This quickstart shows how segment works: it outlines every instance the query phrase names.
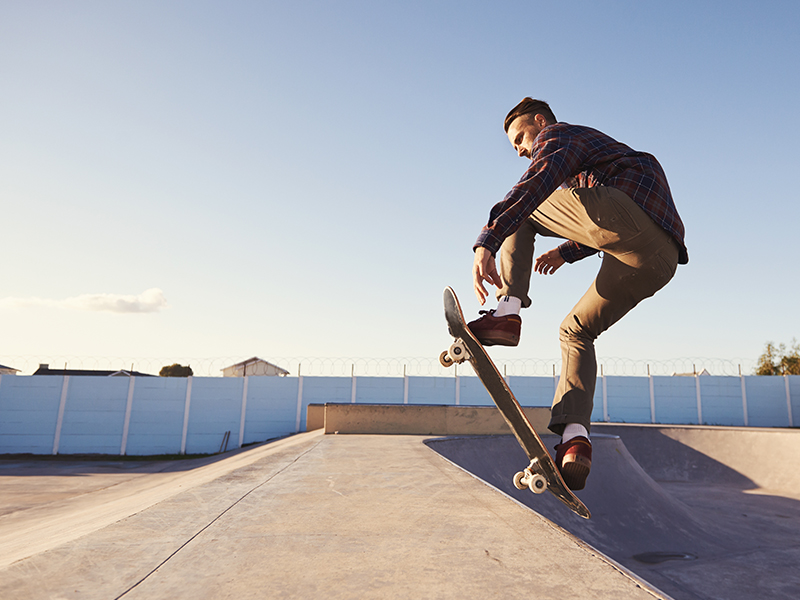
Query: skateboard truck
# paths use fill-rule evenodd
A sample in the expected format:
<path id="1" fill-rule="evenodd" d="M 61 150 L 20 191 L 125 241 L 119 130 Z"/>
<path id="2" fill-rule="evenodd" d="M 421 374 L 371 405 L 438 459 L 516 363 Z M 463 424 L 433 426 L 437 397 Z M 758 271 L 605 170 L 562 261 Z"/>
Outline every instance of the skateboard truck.
<path id="1" fill-rule="evenodd" d="M 449 349 L 442 352 L 439 358 L 441 364 L 445 367 L 449 367 L 456 363 L 461 363 L 471 358 L 468 348 L 461 338 L 457 338 L 451 345 Z"/>
<path id="2" fill-rule="evenodd" d="M 539 459 L 535 458 L 531 460 L 530 465 L 522 471 L 515 474 L 513 481 L 515 487 L 521 490 L 527 487 L 532 492 L 536 494 L 540 494 L 547 490 L 548 485 L 546 479 L 541 473 L 537 472 Z"/>

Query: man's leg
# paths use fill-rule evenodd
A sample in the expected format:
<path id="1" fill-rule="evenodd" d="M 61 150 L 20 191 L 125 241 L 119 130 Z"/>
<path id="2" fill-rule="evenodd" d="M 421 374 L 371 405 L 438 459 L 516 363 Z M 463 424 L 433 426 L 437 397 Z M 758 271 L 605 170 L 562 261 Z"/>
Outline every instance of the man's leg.
<path id="1" fill-rule="evenodd" d="M 555 395 L 550 429 L 561 435 L 566 423 L 579 423 L 589 430 L 596 375 L 594 340 L 642 300 L 652 295 L 670 280 L 677 266 L 677 244 L 668 233 L 658 226 L 624 193 L 614 188 L 596 187 L 555 191 L 531 216 L 533 231 L 563 237 L 603 251 L 604 255 L 600 270 L 593 284 L 562 323 L 560 329 L 562 352 L 562 375 Z"/>
<path id="2" fill-rule="evenodd" d="M 531 300 L 528 295 L 530 280 L 532 275 L 536 223 L 527 218 L 520 228 L 513 234 L 505 239 L 501 247 L 499 259 L 499 270 L 504 287 L 497 289 L 496 296 L 498 301 L 505 297 L 511 297 L 519 299 L 523 308 L 528 308 L 531 304 Z"/>
<path id="3" fill-rule="evenodd" d="M 667 239 L 665 244 L 647 259 L 641 261 L 637 268 L 626 265 L 610 254 L 605 254 L 597 278 L 561 324 L 559 331 L 562 355 L 562 371 L 555 395 L 549 428 L 557 434 L 562 434 L 566 424 L 577 423 L 590 430 L 590 419 L 593 406 L 597 368 L 594 343 L 598 336 L 619 320 L 642 300 L 653 295 L 669 281 L 674 273 L 677 260 L 678 249 L 676 244 Z"/>
<path id="4" fill-rule="evenodd" d="M 501 247 L 499 259 L 499 270 L 504 287 L 499 288 L 496 294 L 498 300 L 504 297 L 520 298 L 522 308 L 529 308 L 532 302 L 528 294 L 533 270 L 535 241 L 536 235 L 548 237 L 560 237 L 545 227 L 533 217 L 529 217 L 514 234 L 505 239 Z"/>
<path id="5" fill-rule="evenodd" d="M 592 285 L 561 324 L 562 372 L 553 403 L 549 428 L 564 437 L 557 449 L 556 461 L 570 489 L 582 489 L 591 466 L 591 445 L 588 438 L 597 370 L 594 341 L 600 334 L 614 324 L 643 299 L 653 295 L 671 279 L 677 266 L 678 244 L 659 227 L 625 194 L 612 188 L 600 188 L 561 190 L 555 193 L 536 210 L 531 218 L 542 231 L 564 237 L 603 251 L 603 259 L 599 273 Z"/>

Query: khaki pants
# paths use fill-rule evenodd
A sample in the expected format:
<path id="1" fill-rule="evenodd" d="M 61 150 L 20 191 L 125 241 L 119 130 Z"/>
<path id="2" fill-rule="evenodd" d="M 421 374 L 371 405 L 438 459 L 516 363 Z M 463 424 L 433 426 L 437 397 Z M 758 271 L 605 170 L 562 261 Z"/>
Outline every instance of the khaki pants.
<path id="1" fill-rule="evenodd" d="M 560 339 L 562 355 L 562 372 L 553 402 L 549 429 L 560 435 L 567 423 L 579 423 L 589 430 L 597 371 L 594 340 L 642 300 L 653 295 L 670 281 L 676 271 L 678 260 L 678 243 L 664 230 L 654 223 L 630 197 L 615 188 L 600 187 L 557 190 L 529 217 L 517 232 L 505 240 L 501 249 L 500 272 L 504 285 L 498 292 L 498 297 L 506 295 L 520 298 L 524 307 L 532 305 L 528 293 L 533 264 L 535 235 L 569 239 L 604 252 L 600 268 L 595 281 L 560 325 Z"/>

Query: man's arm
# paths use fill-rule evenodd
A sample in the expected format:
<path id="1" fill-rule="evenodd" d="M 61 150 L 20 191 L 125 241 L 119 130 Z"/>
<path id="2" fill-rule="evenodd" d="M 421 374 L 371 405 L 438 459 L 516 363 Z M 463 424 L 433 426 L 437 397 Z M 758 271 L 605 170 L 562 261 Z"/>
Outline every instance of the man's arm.
<path id="1" fill-rule="evenodd" d="M 494 256 L 498 252 L 504 239 L 516 231 L 521 225 L 545 199 L 573 174 L 579 170 L 589 151 L 581 140 L 571 133 L 572 127 L 565 124 L 557 124 L 544 129 L 538 137 L 534 146 L 531 164 L 523 176 L 502 201 L 496 204 L 490 212 L 489 221 L 483 228 L 473 247 L 486 247 Z"/>

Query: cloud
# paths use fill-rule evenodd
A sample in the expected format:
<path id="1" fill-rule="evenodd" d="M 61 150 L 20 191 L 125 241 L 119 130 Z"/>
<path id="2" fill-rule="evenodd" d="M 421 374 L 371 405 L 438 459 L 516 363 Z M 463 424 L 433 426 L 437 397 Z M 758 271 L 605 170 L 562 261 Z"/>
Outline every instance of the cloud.
<path id="1" fill-rule="evenodd" d="M 154 313 L 168 307 L 166 299 L 161 289 L 151 288 L 138 295 L 102 294 L 86 294 L 61 300 L 35 298 L 10 298 L 0 299 L 0 307 L 20 308 L 35 307 L 50 307 L 79 310 L 115 312 L 116 313 Z"/>

